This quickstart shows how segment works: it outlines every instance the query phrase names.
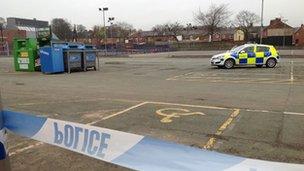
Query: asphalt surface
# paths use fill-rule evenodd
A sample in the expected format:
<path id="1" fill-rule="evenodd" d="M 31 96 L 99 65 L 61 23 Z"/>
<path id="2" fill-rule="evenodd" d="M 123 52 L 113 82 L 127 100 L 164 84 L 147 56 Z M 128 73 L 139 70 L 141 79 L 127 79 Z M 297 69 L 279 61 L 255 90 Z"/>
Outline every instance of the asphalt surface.
<path id="1" fill-rule="evenodd" d="M 209 59 L 203 58 L 171 58 L 154 56 L 152 57 L 115 58 L 102 58 L 100 71 L 79 72 L 68 74 L 44 75 L 38 72 L 33 73 L 13 72 L 12 58 L 0 58 L 0 82 L 3 106 L 8 109 L 24 112 L 47 117 L 94 125 L 171 141 L 197 147 L 245 157 L 282 162 L 304 163 L 304 58 L 283 58 L 281 63 L 275 69 L 248 67 L 235 68 L 231 70 L 219 69 L 209 66 Z M 52 146 L 10 134 L 8 139 L 12 170 L 129 170 L 120 167 Z"/>

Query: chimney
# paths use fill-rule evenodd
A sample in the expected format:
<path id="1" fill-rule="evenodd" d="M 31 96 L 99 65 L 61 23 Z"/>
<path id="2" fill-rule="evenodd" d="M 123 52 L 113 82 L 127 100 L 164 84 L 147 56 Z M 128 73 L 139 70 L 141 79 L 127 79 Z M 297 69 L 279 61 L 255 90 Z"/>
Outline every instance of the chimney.
<path id="1" fill-rule="evenodd" d="M 274 25 L 274 24 L 282 22 L 281 19 L 282 18 L 275 18 L 275 19 L 270 21 L 270 25 Z"/>

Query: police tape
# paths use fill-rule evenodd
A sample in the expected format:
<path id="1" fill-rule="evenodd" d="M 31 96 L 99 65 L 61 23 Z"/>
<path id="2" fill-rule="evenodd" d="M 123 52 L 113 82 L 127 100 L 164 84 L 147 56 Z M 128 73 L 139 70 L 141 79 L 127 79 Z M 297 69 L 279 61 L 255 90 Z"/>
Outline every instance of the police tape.
<path id="1" fill-rule="evenodd" d="M 41 117 L 5 110 L 2 111 L 4 128 L 16 134 L 49 144 L 53 145 L 104 161 L 132 169 L 139 170 L 227 170 L 246 170 L 250 171 L 271 170 L 282 171 L 291 170 L 304 171 L 304 165 L 296 164 L 291 164 L 250 159 L 209 151 L 160 140 L 144 136 L 103 128 L 76 123 Z"/>

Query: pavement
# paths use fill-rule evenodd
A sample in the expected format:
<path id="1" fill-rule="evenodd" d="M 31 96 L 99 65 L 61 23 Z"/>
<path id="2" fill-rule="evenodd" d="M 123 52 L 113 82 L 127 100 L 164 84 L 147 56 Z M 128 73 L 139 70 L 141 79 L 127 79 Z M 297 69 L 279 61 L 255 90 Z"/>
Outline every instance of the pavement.
<path id="1" fill-rule="evenodd" d="M 100 58 L 100 71 L 78 72 L 70 74 L 64 74 L 44 75 L 40 73 L 14 72 L 12 58 L 0 58 L 0 82 L 2 101 L 5 108 L 41 116 L 81 123 L 149 136 L 160 139 L 244 157 L 274 161 L 304 164 L 304 68 L 304 58 L 283 58 L 281 63 L 274 69 L 250 67 L 244 67 L 228 70 L 211 67 L 207 58 L 170 58 L 161 55 L 152 57 L 114 58 Z M 12 167 L 13 170 L 127 170 L 128 169 L 117 166 L 49 145 L 10 134 L 8 142 Z"/>

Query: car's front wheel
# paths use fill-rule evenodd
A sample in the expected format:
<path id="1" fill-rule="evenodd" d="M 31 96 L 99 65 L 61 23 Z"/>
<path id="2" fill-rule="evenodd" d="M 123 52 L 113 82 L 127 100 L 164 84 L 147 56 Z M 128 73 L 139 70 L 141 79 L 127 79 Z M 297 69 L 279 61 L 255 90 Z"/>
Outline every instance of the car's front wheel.
<path id="1" fill-rule="evenodd" d="M 271 58 L 267 60 L 266 65 L 267 68 L 274 68 L 276 66 L 277 62 L 274 58 Z"/>
<path id="2" fill-rule="evenodd" d="M 230 69 L 234 67 L 234 64 L 235 66 L 234 60 L 231 59 L 227 59 L 224 64 L 224 66 L 226 69 Z"/>

